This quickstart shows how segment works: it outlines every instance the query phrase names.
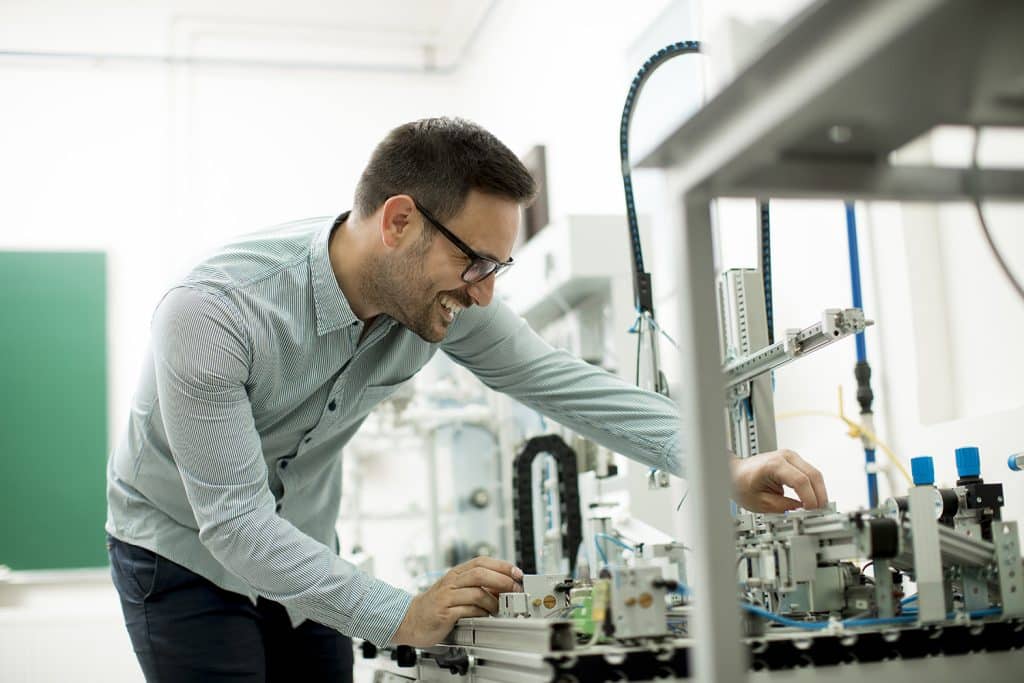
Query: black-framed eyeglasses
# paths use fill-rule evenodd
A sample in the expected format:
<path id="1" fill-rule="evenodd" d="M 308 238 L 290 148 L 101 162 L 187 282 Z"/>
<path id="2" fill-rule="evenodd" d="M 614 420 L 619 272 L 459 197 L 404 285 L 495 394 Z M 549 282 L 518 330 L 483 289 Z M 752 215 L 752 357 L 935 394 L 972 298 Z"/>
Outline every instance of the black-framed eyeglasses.
<path id="1" fill-rule="evenodd" d="M 471 284 L 480 282 L 493 274 L 496 278 L 513 264 L 514 260 L 510 257 L 508 261 L 504 262 L 479 254 L 466 244 L 439 221 L 417 201 L 413 198 L 414 204 L 419 211 L 433 226 L 467 256 L 471 261 L 461 275 L 463 281 Z"/>

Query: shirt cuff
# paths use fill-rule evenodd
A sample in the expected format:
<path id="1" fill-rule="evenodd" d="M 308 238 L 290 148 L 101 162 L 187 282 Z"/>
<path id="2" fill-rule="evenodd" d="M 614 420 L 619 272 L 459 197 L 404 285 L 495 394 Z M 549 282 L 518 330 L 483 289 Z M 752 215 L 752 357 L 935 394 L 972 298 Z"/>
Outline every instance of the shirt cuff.
<path id="1" fill-rule="evenodd" d="M 682 446 L 681 442 L 682 436 L 681 431 L 678 431 L 666 441 L 664 448 L 662 457 L 664 462 L 663 469 L 676 476 L 681 478 L 685 478 L 685 469 L 683 459 Z"/>
<path id="2" fill-rule="evenodd" d="M 412 595 L 405 591 L 377 579 L 371 579 L 363 598 L 360 602 L 359 609 L 352 621 L 352 631 L 351 635 L 362 638 L 382 648 L 389 646 L 392 638 L 404 619 L 412 600 Z"/>

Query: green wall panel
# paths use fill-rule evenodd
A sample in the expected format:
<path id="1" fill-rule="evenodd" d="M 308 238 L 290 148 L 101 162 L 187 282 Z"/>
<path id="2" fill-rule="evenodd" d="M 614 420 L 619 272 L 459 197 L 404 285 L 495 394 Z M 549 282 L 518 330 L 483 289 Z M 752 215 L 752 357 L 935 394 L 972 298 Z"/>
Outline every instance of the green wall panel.
<path id="1" fill-rule="evenodd" d="M 104 253 L 24 252 L 0 252 L 0 425 L 0 487 L 0 562 L 18 570 L 106 566 L 107 562 L 104 540 L 105 500 L 105 466 L 107 450 L 106 263 Z"/>

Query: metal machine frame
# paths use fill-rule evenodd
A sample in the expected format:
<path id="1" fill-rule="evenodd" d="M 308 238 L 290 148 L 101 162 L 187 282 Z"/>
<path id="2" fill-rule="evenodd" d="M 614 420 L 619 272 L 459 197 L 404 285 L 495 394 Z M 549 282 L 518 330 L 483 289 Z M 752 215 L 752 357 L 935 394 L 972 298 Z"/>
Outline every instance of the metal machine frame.
<path id="1" fill-rule="evenodd" d="M 735 549 L 728 505 L 730 481 L 721 408 L 725 398 L 717 335 L 710 201 L 723 196 L 950 201 L 970 200 L 972 190 L 988 198 L 1020 198 L 1024 193 L 1024 172 L 1017 170 L 970 170 L 924 167 L 896 167 L 886 163 L 889 154 L 939 124 L 1023 126 L 1022 94 L 1007 89 L 1024 63 L 1024 41 L 1020 41 L 1024 5 L 1013 0 L 993 0 L 982 5 L 951 0 L 822 0 L 788 24 L 761 57 L 641 161 L 641 166 L 666 168 L 672 190 L 679 199 L 677 221 L 682 236 L 677 286 L 681 340 L 680 367 L 691 391 L 682 404 L 688 432 L 689 471 L 699 551 L 694 554 L 695 586 L 700 595 L 694 622 L 702 637 L 696 642 L 695 671 L 700 681 L 741 681 L 746 679 L 738 612 L 717 607 L 735 601 L 735 577 L 717 569 L 733 561 Z"/>
<path id="2" fill-rule="evenodd" d="M 1024 126 L 1024 94 L 1018 78 L 1024 70 L 1024 2 L 991 0 L 983 5 L 959 0 L 820 0 L 787 25 L 760 58 L 642 160 L 642 166 L 664 168 L 676 197 L 681 238 L 677 280 L 681 373 L 687 381 L 683 402 L 691 512 L 697 520 L 687 567 L 696 601 L 669 610 L 686 621 L 685 632 L 670 626 L 651 636 L 646 619 L 622 616 L 641 602 L 631 591 L 643 583 L 644 610 L 667 603 L 675 583 L 648 572 L 652 566 L 612 567 L 578 597 L 551 576 L 528 577 L 542 587 L 517 600 L 507 599 L 501 619 L 462 619 L 444 644 L 380 673 L 379 681 L 450 680 L 453 672 L 477 681 L 560 681 L 680 679 L 729 682 L 771 680 L 782 670 L 786 680 L 910 680 L 957 681 L 976 675 L 983 660 L 985 680 L 1015 680 L 1024 639 L 1024 579 L 1013 571 L 1020 560 L 1015 523 L 998 521 L 998 505 L 983 500 L 997 490 L 971 474 L 944 492 L 923 483 L 913 488 L 888 519 L 877 510 L 840 514 L 833 509 L 782 516 L 731 515 L 726 430 L 721 408 L 749 399 L 760 400 L 766 421 L 773 410 L 763 373 L 821 345 L 863 330 L 868 323 L 859 309 L 827 310 L 820 322 L 768 346 L 760 333 L 743 339 L 751 311 L 727 311 L 716 302 L 716 288 L 723 287 L 723 300 L 737 301 L 736 288 L 756 287 L 755 280 L 740 273 L 715 280 L 710 203 L 716 197 L 879 199 L 938 201 L 1024 197 L 1024 171 L 891 166 L 889 154 L 940 124 Z M 777 611 L 820 615 L 815 630 L 742 631 L 736 601 L 738 559 L 746 564 L 747 587 L 763 587 L 765 602 L 787 597 Z M 850 604 L 837 609 L 829 591 L 849 580 L 842 562 L 848 557 L 871 557 L 876 566 L 874 585 L 856 586 L 856 598 L 875 603 L 878 627 L 860 630 Z M 900 602 L 888 568 L 914 570 L 919 587 L 916 616 L 892 617 Z M 977 588 L 978 602 L 950 617 L 947 611 L 949 575 L 943 575 L 943 563 L 955 565 L 965 594 Z M 771 443 L 772 435 L 748 420 L 734 438 L 748 455 Z M 974 620 L 971 610 L 988 605 L 989 591 L 999 595 L 1004 619 Z M 591 618 L 592 638 L 581 644 L 576 609 Z M 603 644 L 596 629 L 614 623 L 623 637 Z M 940 525 L 934 515 L 936 496 L 954 512 Z M 732 325 L 733 350 L 720 346 L 718 316 L 728 337 Z M 615 585 L 609 602 L 598 601 L 598 586 Z M 556 618 L 525 616 L 540 603 Z"/>

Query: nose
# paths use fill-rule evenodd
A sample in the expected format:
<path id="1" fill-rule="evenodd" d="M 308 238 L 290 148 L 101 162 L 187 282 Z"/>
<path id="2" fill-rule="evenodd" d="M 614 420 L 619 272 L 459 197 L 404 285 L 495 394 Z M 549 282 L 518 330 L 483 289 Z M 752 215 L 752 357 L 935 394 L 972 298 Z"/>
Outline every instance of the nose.
<path id="1" fill-rule="evenodd" d="M 485 307 L 491 302 L 493 295 L 495 278 L 491 276 L 479 282 L 467 286 L 467 292 L 474 303 L 479 306 Z"/>

